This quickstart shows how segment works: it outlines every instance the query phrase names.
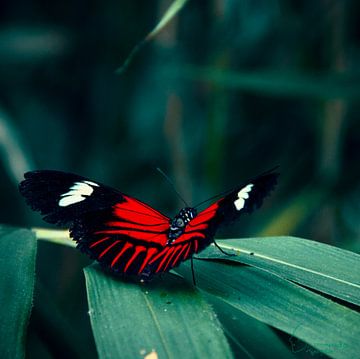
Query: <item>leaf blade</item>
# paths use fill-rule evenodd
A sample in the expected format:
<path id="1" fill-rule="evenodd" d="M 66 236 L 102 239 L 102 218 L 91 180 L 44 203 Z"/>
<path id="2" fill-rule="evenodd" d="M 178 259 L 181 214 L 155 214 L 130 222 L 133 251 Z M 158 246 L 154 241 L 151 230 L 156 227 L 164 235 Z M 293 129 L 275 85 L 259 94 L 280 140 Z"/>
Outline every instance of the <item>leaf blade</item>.
<path id="1" fill-rule="evenodd" d="M 185 284 L 183 280 L 173 276 L 167 281 L 162 280 L 152 282 L 145 287 L 138 284 L 117 280 L 105 274 L 95 266 L 85 268 L 85 274 L 88 296 L 90 317 L 97 347 L 100 358 L 144 356 L 154 350 L 160 358 L 189 357 L 199 357 L 203 356 L 211 358 L 220 356 L 228 358 L 232 357 L 230 348 L 218 322 L 211 308 L 194 288 Z"/>
<path id="2" fill-rule="evenodd" d="M 265 323 L 281 330 L 296 338 L 300 339 L 322 352 L 335 358 L 349 358 L 357 355 L 357 338 L 360 334 L 360 317 L 358 313 L 325 298 L 271 273 L 252 267 L 236 264 L 204 260 L 199 260 L 195 267 L 197 280 L 199 288 L 213 295 L 249 315 Z M 191 272 L 188 265 L 184 265 L 178 271 L 191 281 Z"/>
<path id="3" fill-rule="evenodd" d="M 5 358 L 23 358 L 25 355 L 25 343 L 27 327 L 29 321 L 32 305 L 35 277 L 36 240 L 34 235 L 31 231 L 24 229 L 17 229 L 4 226 L 0 226 L 0 272 L 2 275 L 0 277 L 0 306 L 1 310 L 0 333 L 0 357 Z"/>
<path id="4" fill-rule="evenodd" d="M 230 342 L 234 351 L 234 356 L 242 358 L 262 358 L 267 357 L 270 351 L 273 357 L 285 359 L 293 358 L 291 352 L 269 326 L 249 316 L 237 308 L 232 306 L 213 295 L 206 294 L 206 298 L 213 307 L 220 321 L 223 325 L 224 331 Z"/>
<path id="5" fill-rule="evenodd" d="M 200 257 L 219 258 L 246 264 L 270 271 L 280 276 L 354 304 L 360 305 L 360 255 L 355 253 L 314 241 L 292 237 L 264 237 L 256 238 L 216 241 L 225 250 L 237 255 L 233 257 L 223 256 L 219 251 L 212 247 L 201 253 Z"/>
<path id="6" fill-rule="evenodd" d="M 253 72 L 225 71 L 219 68 L 209 67 L 197 67 L 192 65 L 178 69 L 174 69 L 170 68 L 166 71 L 172 76 L 181 76 L 190 80 L 202 81 L 208 83 L 213 83 L 224 88 L 237 89 L 251 93 L 258 93 L 275 97 L 305 97 L 325 99 L 332 98 L 338 98 L 355 99 L 360 97 L 360 88 L 355 74 L 351 75 L 327 74 L 318 74 L 265 71 L 267 70 Z"/>
<path id="7" fill-rule="evenodd" d="M 148 33 L 146 37 L 135 46 L 127 57 L 124 62 L 115 72 L 116 74 L 120 75 L 125 72 L 134 57 L 141 49 L 146 43 L 150 41 L 169 23 L 186 4 L 190 0 L 174 0 L 160 20 L 156 26 Z"/>

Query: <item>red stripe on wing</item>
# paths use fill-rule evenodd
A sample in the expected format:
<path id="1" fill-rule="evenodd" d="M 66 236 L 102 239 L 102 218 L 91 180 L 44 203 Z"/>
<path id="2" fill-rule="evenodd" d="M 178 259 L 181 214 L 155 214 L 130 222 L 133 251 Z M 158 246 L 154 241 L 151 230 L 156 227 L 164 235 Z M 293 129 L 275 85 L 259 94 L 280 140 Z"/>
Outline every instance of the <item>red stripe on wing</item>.
<path id="1" fill-rule="evenodd" d="M 186 232 L 193 232 L 206 229 L 208 228 L 208 222 L 201 223 L 193 225 L 191 222 L 187 225 L 185 233 Z"/>
<path id="2" fill-rule="evenodd" d="M 106 222 L 106 226 L 113 227 L 119 227 L 125 229 L 136 229 L 144 231 L 159 232 L 165 231 L 169 228 L 169 224 L 168 222 L 159 224 L 153 224 L 137 223 L 125 221 L 118 220 L 116 221 L 112 221 Z"/>
<path id="3" fill-rule="evenodd" d="M 170 247 L 170 248 L 163 257 L 161 261 L 157 267 L 156 271 L 154 272 L 158 273 L 161 269 L 162 267 L 165 263 L 169 256 L 171 256 L 171 255 L 174 251 L 175 247 Z"/>
<path id="4" fill-rule="evenodd" d="M 187 244 L 188 247 L 186 251 L 184 257 L 183 255 L 183 260 L 185 260 L 190 255 L 190 251 L 191 247 L 190 243 Z"/>
<path id="5" fill-rule="evenodd" d="M 187 232 L 185 231 L 180 237 L 176 239 L 176 243 L 180 243 L 193 241 L 196 238 L 200 239 L 205 239 L 206 237 L 205 233 L 200 231 L 195 231 Z"/>
<path id="6" fill-rule="evenodd" d="M 197 253 L 198 249 L 198 240 L 196 240 L 198 239 L 194 240 L 194 253 Z"/>
<path id="7" fill-rule="evenodd" d="M 133 255 L 128 260 L 126 265 L 124 269 L 124 272 L 126 272 L 130 266 L 138 256 L 140 253 L 146 251 L 146 247 L 142 246 L 136 246 Z"/>
<path id="8" fill-rule="evenodd" d="M 121 250 L 112 261 L 110 267 L 113 268 L 122 255 L 129 249 L 134 246 L 130 243 L 129 242 L 125 243 L 125 244 Z"/>
<path id="9" fill-rule="evenodd" d="M 144 241 L 150 244 L 165 246 L 167 242 L 168 238 L 166 233 L 157 233 L 141 231 L 137 231 L 117 229 L 113 229 L 109 230 L 103 230 L 95 232 L 94 234 L 102 234 L 113 235 L 124 236 L 123 240 L 126 240 L 126 237 L 134 243 L 137 241 Z"/>
<path id="10" fill-rule="evenodd" d="M 125 200 L 124 202 L 118 203 L 114 206 L 115 215 L 122 218 L 125 216 L 133 222 L 141 222 L 143 221 L 133 220 L 138 216 L 142 218 L 147 217 L 154 217 L 153 222 L 161 223 L 169 220 L 168 218 L 156 210 L 152 208 L 148 205 L 140 201 L 130 197 L 124 195 L 123 197 Z M 149 218 L 145 218 L 145 223 L 151 223 L 151 220 Z"/>
<path id="11" fill-rule="evenodd" d="M 166 254 L 170 247 L 166 247 L 161 251 L 158 254 L 152 258 L 151 259 L 149 262 L 150 265 L 157 261 L 162 256 Z"/>
<path id="12" fill-rule="evenodd" d="M 187 258 L 194 252 L 191 251 L 192 243 L 190 242 L 185 243 L 185 244 L 168 247 L 166 247 L 156 255 L 149 261 L 149 265 L 151 266 L 155 273 L 165 272 L 175 267 L 179 263 Z"/>
<path id="13" fill-rule="evenodd" d="M 164 267 L 163 270 L 164 271 L 166 271 L 171 268 L 169 268 L 170 265 L 172 269 L 174 267 L 174 263 L 173 258 L 180 252 L 181 252 L 182 247 L 180 246 L 175 246 L 173 252 L 166 262 Z"/>
<path id="14" fill-rule="evenodd" d="M 146 266 L 149 262 L 152 257 L 159 251 L 157 248 L 149 248 L 146 255 L 145 259 L 144 259 L 142 264 L 138 271 L 138 274 L 142 273 Z"/>
<path id="15" fill-rule="evenodd" d="M 111 250 L 111 248 L 112 248 L 119 243 L 121 242 L 118 240 L 117 240 L 114 242 L 104 250 L 101 252 L 98 258 L 101 259 L 107 252 Z"/>
<path id="16" fill-rule="evenodd" d="M 164 219 L 160 219 L 151 215 L 144 213 L 136 212 L 129 208 L 119 208 L 117 204 L 114 208 L 114 215 L 118 218 L 123 220 L 127 222 L 137 223 L 139 224 L 150 225 L 148 224 L 154 225 L 168 223 L 168 220 Z"/>
<path id="17" fill-rule="evenodd" d="M 177 265 L 175 264 L 179 263 L 177 262 L 180 261 L 182 255 L 187 248 L 187 245 L 184 245 L 180 247 L 181 249 L 177 256 L 175 258 L 172 264 L 173 264 L 173 267 Z"/>
<path id="18" fill-rule="evenodd" d="M 213 204 L 201 212 L 189 223 L 188 227 L 196 227 L 196 226 L 204 223 L 209 221 L 214 218 L 219 207 L 218 203 L 219 201 Z"/>
<path id="19" fill-rule="evenodd" d="M 154 250 L 152 254 L 148 253 L 138 273 L 141 273 L 148 264 L 154 273 L 166 272 L 175 267 L 181 262 L 189 258 L 192 254 L 197 252 L 199 248 L 199 241 L 200 240 L 196 239 L 192 241 L 188 241 L 184 243 L 165 247 L 165 248 L 157 252 Z"/>
<path id="20" fill-rule="evenodd" d="M 105 237 L 92 243 L 89 247 L 90 248 L 92 248 L 105 241 L 111 238 L 109 237 Z"/>

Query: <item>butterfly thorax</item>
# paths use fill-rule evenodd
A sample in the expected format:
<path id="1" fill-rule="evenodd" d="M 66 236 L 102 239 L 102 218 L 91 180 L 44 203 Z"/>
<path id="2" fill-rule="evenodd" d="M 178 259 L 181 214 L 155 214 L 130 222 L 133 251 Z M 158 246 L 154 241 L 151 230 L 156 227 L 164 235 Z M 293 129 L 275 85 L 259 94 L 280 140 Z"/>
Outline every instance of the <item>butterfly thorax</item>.
<path id="1" fill-rule="evenodd" d="M 168 234 L 168 239 L 167 243 L 168 245 L 173 243 L 176 239 L 182 235 L 185 230 L 186 226 L 191 220 L 197 216 L 197 212 L 195 208 L 187 207 L 182 209 L 181 209 L 179 213 L 170 221 L 170 226 Z"/>

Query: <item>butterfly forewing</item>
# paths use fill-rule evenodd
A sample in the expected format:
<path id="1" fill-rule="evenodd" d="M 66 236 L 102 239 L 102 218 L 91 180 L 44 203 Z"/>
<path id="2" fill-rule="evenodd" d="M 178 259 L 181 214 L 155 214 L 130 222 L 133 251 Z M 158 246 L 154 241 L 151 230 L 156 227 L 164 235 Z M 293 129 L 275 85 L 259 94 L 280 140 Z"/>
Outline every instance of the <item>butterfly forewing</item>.
<path id="1" fill-rule="evenodd" d="M 237 219 L 241 215 L 245 213 L 251 213 L 262 205 L 264 198 L 275 188 L 279 174 L 275 172 L 268 172 L 253 179 L 235 189 L 217 202 L 219 207 L 215 218 L 219 224 L 225 224 Z"/>
<path id="2" fill-rule="evenodd" d="M 24 173 L 25 180 L 20 183 L 19 190 L 33 210 L 41 212 L 47 222 L 59 225 L 68 225 L 86 213 L 107 208 L 123 200 L 122 194 L 111 188 L 77 175 L 58 171 L 43 170 Z"/>
<path id="3" fill-rule="evenodd" d="M 70 235 L 78 243 L 78 247 L 92 258 L 97 260 L 107 267 L 116 272 L 124 272 L 134 274 L 140 274 L 152 258 L 159 254 L 166 244 L 169 225 L 169 218 L 139 200 L 123 194 L 109 187 L 76 175 L 55 171 L 46 170 L 25 173 L 25 179 L 19 186 L 20 191 L 32 209 L 39 211 L 43 216 L 45 221 L 59 225 L 67 225 L 70 229 Z"/>

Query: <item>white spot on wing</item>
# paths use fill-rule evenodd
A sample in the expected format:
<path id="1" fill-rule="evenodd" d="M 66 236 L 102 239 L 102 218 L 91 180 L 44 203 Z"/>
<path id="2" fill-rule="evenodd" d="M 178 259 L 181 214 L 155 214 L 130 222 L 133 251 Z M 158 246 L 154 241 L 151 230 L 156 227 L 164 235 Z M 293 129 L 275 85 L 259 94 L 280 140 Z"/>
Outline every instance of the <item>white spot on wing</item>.
<path id="1" fill-rule="evenodd" d="M 238 193 L 238 199 L 234 201 L 234 204 L 237 210 L 239 211 L 243 208 L 245 204 L 245 200 L 249 198 L 249 193 L 254 185 L 252 184 L 248 184 L 248 185 L 241 189 Z"/>
<path id="2" fill-rule="evenodd" d="M 94 190 L 92 186 L 100 187 L 99 186 L 99 185 L 93 182 L 89 181 L 83 181 L 81 182 L 75 182 L 73 186 L 71 186 L 69 191 L 67 193 L 61 194 L 61 198 L 58 203 L 60 207 L 65 207 L 70 205 L 76 203 L 80 202 L 86 199 L 86 197 L 91 195 L 93 191 Z"/>
<path id="3" fill-rule="evenodd" d="M 96 183 L 91 181 L 84 180 L 83 182 L 89 184 L 89 185 L 98 187 L 100 186 Z"/>

